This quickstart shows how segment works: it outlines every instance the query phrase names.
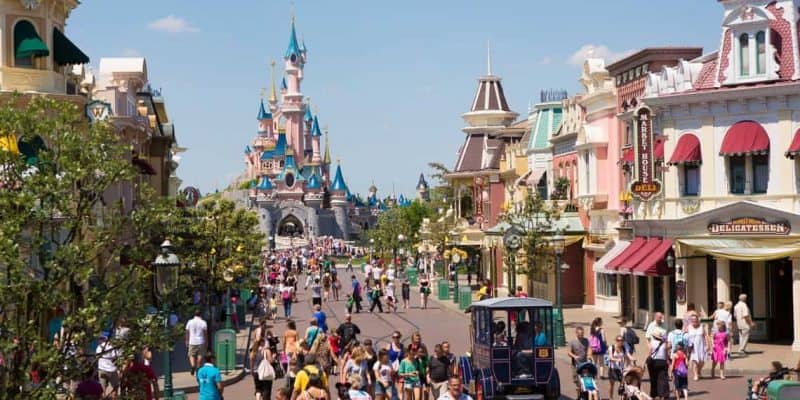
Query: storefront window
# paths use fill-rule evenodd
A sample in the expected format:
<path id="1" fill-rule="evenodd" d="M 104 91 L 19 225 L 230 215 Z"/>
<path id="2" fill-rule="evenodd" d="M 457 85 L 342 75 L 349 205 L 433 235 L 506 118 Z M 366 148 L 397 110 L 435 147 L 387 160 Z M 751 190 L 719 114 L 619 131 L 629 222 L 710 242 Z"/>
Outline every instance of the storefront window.
<path id="1" fill-rule="evenodd" d="M 667 299 L 669 303 L 670 307 L 669 314 L 671 316 L 676 316 L 676 286 L 675 275 L 665 278 L 669 279 L 668 288 L 668 295 Z"/>
<path id="2" fill-rule="evenodd" d="M 730 156 L 729 158 L 730 184 L 730 192 L 734 194 L 743 194 L 745 191 L 745 182 L 746 178 L 745 165 L 745 156 Z"/>
<path id="3" fill-rule="evenodd" d="M 614 297 L 618 295 L 617 282 L 617 276 L 614 274 L 597 273 L 596 276 L 597 287 L 597 291 L 598 295 L 609 297 Z"/>
<path id="4" fill-rule="evenodd" d="M 695 165 L 683 165 L 684 179 L 684 187 L 683 196 L 697 196 L 699 192 L 699 166 Z"/>
<path id="5" fill-rule="evenodd" d="M 752 157 L 753 173 L 753 193 L 766 193 L 768 184 L 769 172 L 768 155 L 757 155 Z"/>
<path id="6" fill-rule="evenodd" d="M 664 285 L 664 278 L 660 276 L 653 278 L 653 298 L 654 310 L 662 312 L 665 310 L 664 305 Z"/>
<path id="7" fill-rule="evenodd" d="M 648 281 L 648 277 L 639 276 L 637 277 L 638 309 L 649 309 L 649 298 Z"/>

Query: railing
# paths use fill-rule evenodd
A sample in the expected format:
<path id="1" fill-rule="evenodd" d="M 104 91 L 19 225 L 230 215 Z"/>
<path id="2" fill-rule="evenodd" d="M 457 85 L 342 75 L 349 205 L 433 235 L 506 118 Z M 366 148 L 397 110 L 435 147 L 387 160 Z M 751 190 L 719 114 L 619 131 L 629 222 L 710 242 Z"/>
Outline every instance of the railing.
<path id="1" fill-rule="evenodd" d="M 0 87 L 3 91 L 38 92 L 64 94 L 66 93 L 66 83 L 64 75 L 54 71 L 48 70 L 6 67 L 0 67 Z"/>

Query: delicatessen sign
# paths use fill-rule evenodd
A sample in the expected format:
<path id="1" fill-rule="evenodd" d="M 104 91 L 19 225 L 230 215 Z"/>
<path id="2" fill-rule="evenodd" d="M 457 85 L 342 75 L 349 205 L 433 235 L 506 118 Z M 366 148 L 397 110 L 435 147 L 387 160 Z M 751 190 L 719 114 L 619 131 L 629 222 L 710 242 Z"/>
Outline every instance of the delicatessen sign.
<path id="1" fill-rule="evenodd" d="M 791 227 L 787 221 L 781 221 L 769 222 L 762 218 L 750 217 L 741 217 L 725 222 L 720 222 L 710 223 L 708 226 L 709 233 L 715 235 L 787 235 L 791 232 Z"/>

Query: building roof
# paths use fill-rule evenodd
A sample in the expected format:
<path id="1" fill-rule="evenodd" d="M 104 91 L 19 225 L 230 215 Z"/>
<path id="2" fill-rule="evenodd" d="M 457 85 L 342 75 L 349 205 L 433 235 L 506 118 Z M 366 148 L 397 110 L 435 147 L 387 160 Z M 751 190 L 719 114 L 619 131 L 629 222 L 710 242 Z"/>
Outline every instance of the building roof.
<path id="1" fill-rule="evenodd" d="M 561 123 L 563 116 L 563 111 L 561 103 L 555 103 L 537 106 L 538 109 L 536 123 L 532 125 L 528 145 L 528 149 L 542 149 L 550 147 L 549 141 L 553 134 L 557 130 Z"/>
<path id="2" fill-rule="evenodd" d="M 331 191 L 340 191 L 344 192 L 349 191 L 343 177 L 340 164 L 339 166 L 338 164 L 335 173 L 335 177 L 330 187 Z"/>
<path id="3" fill-rule="evenodd" d="M 482 111 L 501 111 L 510 112 L 501 82 L 501 78 L 493 75 L 488 75 L 480 78 L 475 96 L 470 110 L 471 112 Z"/>
<path id="4" fill-rule="evenodd" d="M 522 298 L 518 297 L 497 297 L 475 302 L 473 302 L 467 309 L 468 312 L 476 308 L 505 309 L 511 308 L 513 309 L 537 307 L 552 307 L 552 303 L 546 300 L 529 297 Z"/>
<path id="5" fill-rule="evenodd" d="M 494 169 L 499 168 L 499 158 L 495 157 L 496 153 L 502 152 L 502 141 L 497 139 L 490 139 L 487 135 L 475 134 L 467 137 L 464 144 L 460 150 L 457 162 L 453 172 L 479 171 L 485 169 Z"/>
<path id="6" fill-rule="evenodd" d="M 305 108 L 304 121 L 309 122 L 313 121 L 314 117 L 311 112 L 311 108 L 310 104 L 306 103 Z"/>

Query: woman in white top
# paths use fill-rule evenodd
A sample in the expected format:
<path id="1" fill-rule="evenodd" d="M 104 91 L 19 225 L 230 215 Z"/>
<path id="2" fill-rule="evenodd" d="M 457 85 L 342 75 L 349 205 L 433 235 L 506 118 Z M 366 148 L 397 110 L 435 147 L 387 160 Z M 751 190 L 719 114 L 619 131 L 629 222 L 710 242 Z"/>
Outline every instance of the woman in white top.
<path id="1" fill-rule="evenodd" d="M 668 399 L 670 392 L 668 370 L 670 344 L 666 339 L 665 331 L 660 328 L 653 331 L 649 344 L 649 362 L 646 366 L 650 377 L 650 396 L 654 398 Z"/>
<path id="2" fill-rule="evenodd" d="M 718 304 L 718 307 L 711 316 L 711 319 L 714 321 L 712 325 L 712 334 L 716 332 L 716 321 L 722 321 L 726 325 L 727 331 L 730 331 L 732 324 L 732 315 L 725 307 L 725 302 L 720 301 Z"/>
<path id="3" fill-rule="evenodd" d="M 700 378 L 703 366 L 709 354 L 710 349 L 708 335 L 706 331 L 705 326 L 701 324 L 697 315 L 690 316 L 690 322 L 684 339 L 688 343 L 690 355 L 689 359 L 692 366 L 693 376 L 693 380 L 696 381 Z"/>

